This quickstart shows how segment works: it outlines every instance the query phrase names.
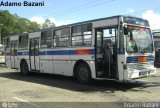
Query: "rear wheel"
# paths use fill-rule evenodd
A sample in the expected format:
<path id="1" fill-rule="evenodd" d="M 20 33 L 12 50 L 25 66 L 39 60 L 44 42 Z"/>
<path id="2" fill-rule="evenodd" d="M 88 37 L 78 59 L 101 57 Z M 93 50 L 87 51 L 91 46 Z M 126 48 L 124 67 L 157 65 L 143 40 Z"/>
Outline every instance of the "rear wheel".
<path id="1" fill-rule="evenodd" d="M 77 69 L 77 78 L 79 82 L 84 83 L 89 83 L 91 80 L 91 72 L 87 64 L 83 63 L 79 65 Z"/>
<path id="2" fill-rule="evenodd" d="M 30 72 L 29 71 L 28 65 L 26 61 L 22 61 L 21 66 L 21 73 L 25 75 L 26 75 Z"/>

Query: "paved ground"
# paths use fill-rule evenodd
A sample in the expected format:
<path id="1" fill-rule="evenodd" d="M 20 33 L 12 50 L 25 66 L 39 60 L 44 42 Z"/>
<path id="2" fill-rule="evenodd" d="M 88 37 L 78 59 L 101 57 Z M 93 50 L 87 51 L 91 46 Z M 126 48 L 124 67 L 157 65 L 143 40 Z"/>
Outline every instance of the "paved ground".
<path id="1" fill-rule="evenodd" d="M 139 79 L 140 82 L 134 83 L 120 83 L 113 81 L 93 81 L 93 83 L 87 85 L 79 84 L 74 78 L 70 77 L 66 77 L 54 75 L 42 74 L 32 74 L 28 76 L 24 76 L 20 74 L 17 70 L 13 70 L 2 67 L 0 69 L 0 102 L 9 102 L 12 106 L 11 102 L 23 102 L 27 103 L 34 102 L 160 102 L 160 69 L 157 68 L 157 74 L 152 76 Z M 35 106 L 37 107 L 35 108 L 40 108 L 36 106 L 38 104 L 32 103 L 34 104 L 29 104 Z M 79 103 L 80 106 L 83 103 Z M 93 104 L 89 104 L 91 105 L 95 105 L 95 103 Z M 60 104 L 58 103 L 53 103 L 56 104 Z M 74 107 L 74 103 L 72 103 Z"/>

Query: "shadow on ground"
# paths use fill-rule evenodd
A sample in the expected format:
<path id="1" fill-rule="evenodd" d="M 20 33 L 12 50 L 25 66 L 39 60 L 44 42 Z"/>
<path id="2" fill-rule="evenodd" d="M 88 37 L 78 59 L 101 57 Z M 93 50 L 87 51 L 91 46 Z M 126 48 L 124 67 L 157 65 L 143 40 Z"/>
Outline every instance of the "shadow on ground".
<path id="1" fill-rule="evenodd" d="M 101 81 L 95 80 L 91 81 L 93 82 L 89 84 L 81 84 L 77 82 L 77 80 L 72 77 L 67 77 L 58 75 L 54 75 L 38 73 L 31 73 L 30 75 L 24 76 L 19 73 L 21 72 L 0 72 L 0 77 L 5 78 L 17 80 L 22 81 L 35 83 L 39 84 L 46 85 L 53 87 L 54 87 L 71 90 L 73 91 L 86 92 L 104 91 L 108 91 L 110 93 L 114 93 L 116 91 L 121 91 L 125 92 L 133 88 L 137 87 L 143 90 L 143 88 L 156 86 L 160 86 L 160 83 L 156 82 L 158 83 L 139 82 L 141 81 L 135 82 L 125 82 L 125 83 L 115 81 L 105 80 Z"/>

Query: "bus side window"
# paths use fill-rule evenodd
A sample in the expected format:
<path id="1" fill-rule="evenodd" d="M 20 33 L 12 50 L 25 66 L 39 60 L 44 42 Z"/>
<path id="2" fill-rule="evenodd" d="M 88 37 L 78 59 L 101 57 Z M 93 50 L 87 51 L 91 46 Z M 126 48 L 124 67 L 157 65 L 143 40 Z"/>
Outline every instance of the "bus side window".
<path id="1" fill-rule="evenodd" d="M 41 34 L 41 48 L 51 48 L 52 46 L 52 30 L 47 30 L 49 31 L 42 31 Z"/>
<path id="2" fill-rule="evenodd" d="M 58 29 L 54 31 L 54 47 L 64 47 L 69 46 L 69 40 L 70 32 L 70 28 L 67 27 L 67 28 Z"/>
<path id="3" fill-rule="evenodd" d="M 72 29 L 72 46 L 76 46 L 87 45 L 91 45 L 92 35 L 92 25 L 90 22 L 89 24 L 85 24 L 73 26 Z"/>
<path id="4" fill-rule="evenodd" d="M 19 49 L 28 49 L 28 34 L 23 34 L 19 36 Z"/>

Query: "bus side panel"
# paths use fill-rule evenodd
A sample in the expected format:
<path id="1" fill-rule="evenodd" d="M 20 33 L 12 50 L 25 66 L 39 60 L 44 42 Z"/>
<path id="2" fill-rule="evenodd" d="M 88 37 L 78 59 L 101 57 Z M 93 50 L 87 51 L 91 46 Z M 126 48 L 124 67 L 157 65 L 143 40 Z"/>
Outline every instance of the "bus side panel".
<path id="1" fill-rule="evenodd" d="M 55 74 L 59 74 L 69 76 L 73 76 L 73 68 L 72 63 L 70 59 L 70 53 L 69 48 L 63 48 L 59 49 L 55 49 L 53 55 L 53 62 L 54 72 Z"/>
<path id="2" fill-rule="evenodd" d="M 41 53 L 40 56 L 40 72 L 45 73 L 49 73 L 53 74 L 54 73 L 53 66 L 53 56 L 52 55 L 48 55 L 44 53 Z M 41 51 L 39 52 L 43 52 L 45 51 Z"/>
<path id="3" fill-rule="evenodd" d="M 89 64 L 91 70 L 91 74 L 92 78 L 96 78 L 96 73 L 95 62 L 93 61 L 92 63 L 91 61 L 87 63 Z"/>
<path id="4" fill-rule="evenodd" d="M 17 63 L 18 61 L 17 56 L 11 56 L 11 63 L 12 61 L 11 67 L 14 68 L 18 68 L 18 64 Z"/>
<path id="5" fill-rule="evenodd" d="M 5 58 L 5 63 L 7 67 L 11 68 L 11 60 L 10 55 L 10 51 L 6 51 Z"/>
<path id="6" fill-rule="evenodd" d="M 118 70 L 119 76 L 119 80 L 127 80 L 128 78 L 128 74 L 125 70 L 124 72 L 123 66 L 125 63 L 125 55 L 123 54 L 118 54 Z"/>
<path id="7" fill-rule="evenodd" d="M 21 58 L 20 60 L 18 56 L 17 65 L 17 67 L 20 71 L 20 66 Z"/>
<path id="8" fill-rule="evenodd" d="M 73 76 L 73 69 L 72 62 L 68 60 L 63 61 L 65 60 L 59 61 L 61 60 L 57 61 L 53 61 L 54 63 L 54 73 L 57 74 L 69 76 Z"/>

